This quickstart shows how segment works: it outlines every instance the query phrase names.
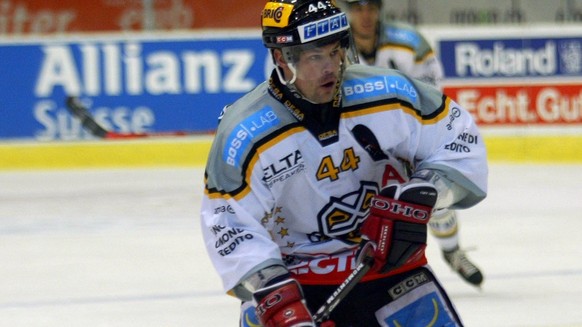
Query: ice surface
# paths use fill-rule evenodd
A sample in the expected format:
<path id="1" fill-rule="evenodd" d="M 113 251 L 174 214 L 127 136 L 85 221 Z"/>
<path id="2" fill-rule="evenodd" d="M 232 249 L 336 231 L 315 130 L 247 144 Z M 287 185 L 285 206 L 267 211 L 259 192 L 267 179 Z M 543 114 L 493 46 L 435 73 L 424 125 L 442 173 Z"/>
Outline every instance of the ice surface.
<path id="1" fill-rule="evenodd" d="M 155 169 L 116 169 L 57 171 L 0 172 L 0 326 L 140 326 L 238 326 L 238 301 L 222 293 L 221 283 L 207 257 L 202 243 L 198 214 L 203 182 L 203 170 L 195 168 L 159 168 Z M 489 197 L 477 207 L 461 212 L 461 241 L 464 248 L 475 248 L 468 254 L 485 272 L 485 283 L 480 291 L 461 281 L 445 264 L 433 239 L 429 239 L 429 260 L 460 312 L 467 326 L 582 326 L 582 165 L 515 165 L 491 164 Z"/>

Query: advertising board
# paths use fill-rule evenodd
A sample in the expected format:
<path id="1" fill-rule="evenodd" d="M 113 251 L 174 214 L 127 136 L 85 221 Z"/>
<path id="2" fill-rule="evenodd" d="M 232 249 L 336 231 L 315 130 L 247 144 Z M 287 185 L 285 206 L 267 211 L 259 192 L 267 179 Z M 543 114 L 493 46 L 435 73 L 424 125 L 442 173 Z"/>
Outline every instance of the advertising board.
<path id="1" fill-rule="evenodd" d="M 456 99 L 458 103 L 467 109 L 481 126 L 506 126 L 545 125 L 556 124 L 573 126 L 582 124 L 582 82 L 565 84 L 559 83 L 543 83 L 519 85 L 504 85 L 500 84 L 488 85 L 476 85 L 450 86 L 446 88 L 447 94 Z"/>
<path id="2" fill-rule="evenodd" d="M 469 37 L 458 35 L 454 36 L 438 37 L 436 42 L 439 55 L 442 60 L 445 76 L 444 91 L 472 113 L 479 124 L 485 128 L 494 126 L 517 127 L 529 126 L 534 127 L 561 126 L 582 127 L 582 34 L 564 35 L 566 33 L 524 33 L 523 29 L 520 34 L 501 30 L 495 34 L 490 30 L 487 36 L 478 35 Z"/>
<path id="3" fill-rule="evenodd" d="M 446 78 L 452 80 L 460 78 L 482 79 L 499 78 L 510 78 L 553 77 L 557 78 L 575 76 L 582 77 L 582 40 L 580 36 L 574 37 L 547 37 L 507 38 L 496 36 L 488 39 L 463 39 L 443 40 L 439 41 L 439 52 L 442 58 L 454 58 L 454 60 L 443 60 L 443 66 Z"/>
<path id="4" fill-rule="evenodd" d="M 260 30 L 250 30 L 199 32 L 169 32 L 154 34 L 72 34 L 48 37 L 0 38 L 0 126 L 0 154 L 6 167 L 46 166 L 46 158 L 63 158 L 59 162 L 69 164 L 78 158 L 79 148 L 70 151 L 70 156 L 63 155 L 62 141 L 82 141 L 83 152 L 98 147 L 104 153 L 111 152 L 112 146 L 121 147 L 117 155 L 87 155 L 81 165 L 109 164 L 117 158 L 133 158 L 117 164 L 203 162 L 209 145 L 195 145 L 196 151 L 189 145 L 181 143 L 178 151 L 166 151 L 171 148 L 167 142 L 155 148 L 152 144 L 109 142 L 88 145 L 87 140 L 95 140 L 65 108 L 65 98 L 70 95 L 78 96 L 101 124 L 115 132 L 128 133 L 175 131 L 181 130 L 205 134 L 213 132 L 221 109 L 258 85 L 268 74 L 270 58 L 260 39 Z M 422 30 L 432 43 L 444 66 L 444 91 L 472 113 L 485 136 L 490 158 L 499 159 L 562 161 L 582 162 L 582 77 L 582 35 L 578 27 L 547 28 L 539 27 L 468 28 L 463 30 L 448 28 L 434 28 Z M 31 146 L 13 142 L 23 140 L 44 148 L 32 159 Z M 188 159 L 184 159 L 182 152 L 190 153 Z"/>
<path id="5" fill-rule="evenodd" d="M 268 58 L 267 53 L 255 31 L 235 36 L 223 34 L 211 38 L 197 34 L 148 36 L 138 35 L 131 37 L 120 35 L 89 38 L 52 38 L 35 41 L 7 42 L 0 43 L 0 84 L 1 100 L 0 138 L 32 138 L 41 141 L 86 139 L 90 137 L 64 107 L 66 96 L 78 96 L 89 108 L 100 123 L 114 131 L 129 133 L 184 130 L 203 133 L 213 131 L 216 127 L 218 114 L 222 108 L 256 86 L 265 79 L 265 62 Z"/>
<path id="6" fill-rule="evenodd" d="M 436 29 L 427 31 L 443 64 L 445 76 L 443 87 L 445 93 L 453 98 L 471 113 L 480 127 L 486 141 L 490 160 L 524 162 L 582 162 L 582 63 L 582 35 L 578 26 L 559 26 L 532 25 L 520 27 L 505 26 L 472 28 L 462 31 L 451 29 Z"/>

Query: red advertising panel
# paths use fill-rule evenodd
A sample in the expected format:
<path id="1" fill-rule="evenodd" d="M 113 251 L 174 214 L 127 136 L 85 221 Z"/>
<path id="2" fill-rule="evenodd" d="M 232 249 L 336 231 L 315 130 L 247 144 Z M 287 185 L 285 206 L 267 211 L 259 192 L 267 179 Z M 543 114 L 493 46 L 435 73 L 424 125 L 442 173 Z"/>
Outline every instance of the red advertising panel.
<path id="1" fill-rule="evenodd" d="M 445 75 L 444 86 L 445 93 L 451 96 L 462 106 L 469 110 L 481 126 L 524 126 L 541 127 L 560 126 L 577 127 L 582 126 L 582 40 L 579 29 L 564 31 L 541 30 L 528 32 L 530 28 L 512 31 L 500 30 L 496 34 L 443 38 L 438 44 L 440 57 L 448 59 L 442 61 Z"/>
<path id="2" fill-rule="evenodd" d="M 241 27 L 260 28 L 261 18 L 261 12 L 267 0 L 253 0 L 235 1 L 231 0 L 211 1 L 189 0 L 188 1 L 192 7 L 194 16 L 192 28 L 226 28 Z"/>
<path id="3" fill-rule="evenodd" d="M 266 0 L 226 1 L 173 0 L 97 0 L 93 1 L 61 0 L 36 1 L 28 0 L 1 0 L 0 5 L 0 35 L 40 34 L 74 32 L 136 31 L 149 29 L 162 30 L 205 28 L 227 28 L 248 27 L 259 28 L 260 20 L 260 13 Z"/>
<path id="4" fill-rule="evenodd" d="M 485 86 L 479 85 L 449 86 L 445 88 L 445 93 L 455 99 L 460 105 L 469 110 L 479 124 L 492 126 L 501 125 L 537 125 L 541 126 L 553 124 L 568 125 L 582 124 L 582 82 L 567 84 L 541 84 L 514 86 L 507 86 L 493 85 Z"/>

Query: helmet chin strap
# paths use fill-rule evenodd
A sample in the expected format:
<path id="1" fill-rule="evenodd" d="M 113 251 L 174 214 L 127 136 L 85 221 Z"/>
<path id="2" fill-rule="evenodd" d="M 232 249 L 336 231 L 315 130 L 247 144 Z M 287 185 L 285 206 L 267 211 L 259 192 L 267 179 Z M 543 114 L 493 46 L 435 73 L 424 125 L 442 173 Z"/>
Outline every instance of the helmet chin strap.
<path id="1" fill-rule="evenodd" d="M 270 49 L 270 52 L 272 60 L 275 66 L 275 69 L 281 83 L 286 86 L 292 86 L 288 84 L 292 84 L 296 81 L 297 77 L 297 71 L 295 66 L 291 63 L 287 62 L 287 67 L 288 65 L 289 69 L 293 75 L 292 79 L 288 81 L 285 79 L 283 70 L 275 58 L 275 56 L 274 49 Z"/>
<path id="2" fill-rule="evenodd" d="M 278 66 L 276 67 L 276 71 L 278 76 L 280 80 L 283 85 L 288 86 L 288 84 L 292 84 L 296 81 L 297 75 L 296 67 L 291 63 L 287 63 L 289 69 L 293 75 L 292 79 L 288 81 L 285 79 L 281 71 L 283 69 Z"/>

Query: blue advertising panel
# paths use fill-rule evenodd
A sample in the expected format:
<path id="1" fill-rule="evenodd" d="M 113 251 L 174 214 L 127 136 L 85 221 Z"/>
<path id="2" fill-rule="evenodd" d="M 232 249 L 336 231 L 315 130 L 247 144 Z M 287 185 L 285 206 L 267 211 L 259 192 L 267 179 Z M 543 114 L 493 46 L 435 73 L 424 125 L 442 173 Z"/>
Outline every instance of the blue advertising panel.
<path id="1" fill-rule="evenodd" d="M 497 38 L 486 39 L 464 39 L 442 40 L 438 41 L 440 57 L 451 59 L 442 61 L 446 79 L 465 78 L 478 79 L 524 77 L 562 77 L 582 76 L 582 39 L 578 37 L 512 38 Z"/>
<path id="2" fill-rule="evenodd" d="M 78 96 L 102 125 L 116 132 L 160 132 L 181 130 L 204 133 L 215 130 L 221 109 L 255 87 L 265 79 L 265 66 L 268 61 L 268 54 L 258 32 L 234 36 L 228 35 L 212 36 L 194 34 L 177 36 L 172 34 L 152 36 L 120 35 L 89 38 L 66 38 L 31 41 L 0 41 L 0 139 L 29 138 L 42 141 L 83 139 L 91 137 L 69 113 L 65 106 L 66 96 Z"/>

